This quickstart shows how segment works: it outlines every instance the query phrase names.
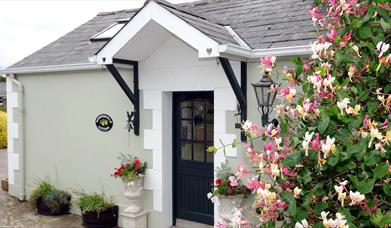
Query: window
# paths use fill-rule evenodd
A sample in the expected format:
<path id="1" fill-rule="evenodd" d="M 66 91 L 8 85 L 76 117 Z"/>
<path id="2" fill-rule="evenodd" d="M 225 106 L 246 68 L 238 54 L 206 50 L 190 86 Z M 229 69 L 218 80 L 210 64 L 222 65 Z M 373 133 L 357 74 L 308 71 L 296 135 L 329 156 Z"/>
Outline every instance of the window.
<path id="1" fill-rule="evenodd" d="M 120 19 L 120 20 L 101 31 L 90 38 L 90 41 L 107 41 L 113 38 L 124 26 L 129 20 L 130 19 Z"/>

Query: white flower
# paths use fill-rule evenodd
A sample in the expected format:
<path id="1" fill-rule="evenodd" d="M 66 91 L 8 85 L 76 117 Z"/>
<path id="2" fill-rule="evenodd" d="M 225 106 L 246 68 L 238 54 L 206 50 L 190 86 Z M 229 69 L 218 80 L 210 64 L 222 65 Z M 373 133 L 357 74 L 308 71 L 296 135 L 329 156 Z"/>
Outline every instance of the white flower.
<path id="1" fill-rule="evenodd" d="M 313 136 L 314 132 L 310 133 L 308 131 L 305 133 L 305 137 L 302 143 L 303 148 L 306 152 L 306 156 L 308 156 L 309 144 Z"/>
<path id="2" fill-rule="evenodd" d="M 341 101 L 337 102 L 337 105 L 338 107 L 341 111 L 341 115 L 345 114 L 342 112 L 346 109 L 347 109 L 349 103 L 350 105 L 350 100 L 347 98 L 345 98 Z"/>
<path id="3" fill-rule="evenodd" d="M 295 227 L 296 228 L 308 228 L 308 223 L 306 219 L 302 219 L 300 223 L 298 222 L 296 222 Z"/>
<path id="4" fill-rule="evenodd" d="M 270 169 L 271 167 L 271 174 L 274 176 L 279 176 L 280 174 L 280 170 L 278 166 L 279 165 L 272 163 Z"/>
<path id="5" fill-rule="evenodd" d="M 329 151 L 333 151 L 335 147 L 334 142 L 335 142 L 335 138 L 330 138 L 330 136 L 327 136 L 326 142 L 321 144 L 322 151 L 326 156 L 327 158 L 327 155 L 331 152 Z"/>
<path id="6" fill-rule="evenodd" d="M 384 42 L 380 41 L 376 46 L 379 53 L 380 53 L 378 57 L 381 58 L 386 51 L 387 53 L 387 49 L 388 50 L 390 45 Z"/>
<path id="7" fill-rule="evenodd" d="M 360 203 L 365 199 L 365 195 L 364 195 L 357 191 L 356 192 L 350 191 L 349 196 L 351 201 L 350 205 L 352 205 L 350 206 L 355 205 Z"/>
<path id="8" fill-rule="evenodd" d="M 326 212 L 322 211 L 321 213 L 321 217 L 323 220 L 328 218 L 327 217 L 329 213 L 330 212 Z"/>
<path id="9" fill-rule="evenodd" d="M 210 199 L 213 204 L 219 205 L 220 203 L 218 199 L 218 197 L 214 196 Z"/>
<path id="10" fill-rule="evenodd" d="M 297 198 L 299 197 L 302 190 L 303 189 L 301 189 L 297 187 L 295 187 L 294 190 L 294 197 Z"/>
<path id="11" fill-rule="evenodd" d="M 341 193 L 343 190 L 343 186 L 334 185 L 334 188 L 337 193 Z"/>
<path id="12" fill-rule="evenodd" d="M 247 131 L 251 128 L 252 124 L 252 122 L 248 120 L 246 120 L 242 125 L 242 129 L 245 131 Z"/>
<path id="13" fill-rule="evenodd" d="M 235 181 L 236 180 L 235 176 L 230 176 L 229 179 L 231 182 Z"/>

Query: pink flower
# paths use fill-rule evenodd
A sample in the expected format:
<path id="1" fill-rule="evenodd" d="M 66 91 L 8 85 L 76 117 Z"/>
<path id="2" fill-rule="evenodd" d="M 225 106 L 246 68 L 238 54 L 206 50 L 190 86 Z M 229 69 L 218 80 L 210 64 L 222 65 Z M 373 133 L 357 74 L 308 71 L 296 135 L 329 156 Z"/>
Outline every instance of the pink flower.
<path id="1" fill-rule="evenodd" d="M 282 170 L 284 174 L 288 176 L 293 177 L 297 176 L 297 173 L 290 172 L 288 168 L 287 167 L 283 167 L 283 169 Z"/>
<path id="2" fill-rule="evenodd" d="M 238 184 L 237 180 L 233 180 L 235 181 L 231 181 L 230 184 L 231 187 L 235 187 L 239 185 Z"/>
<path id="3" fill-rule="evenodd" d="M 323 16 L 319 8 L 317 7 L 315 7 L 309 10 L 310 15 L 311 13 L 312 19 L 314 22 L 318 21 L 323 18 Z"/>
<path id="4" fill-rule="evenodd" d="M 250 181 L 249 179 L 246 186 L 248 186 L 246 187 L 252 190 L 256 190 L 255 191 L 258 189 L 263 187 L 262 185 L 258 180 L 259 177 L 258 176 L 254 176 Z"/>
<path id="5" fill-rule="evenodd" d="M 319 150 L 319 133 L 316 133 L 316 135 L 315 139 L 313 139 L 311 143 L 313 151 L 314 150 Z"/>
<path id="6" fill-rule="evenodd" d="M 249 172 L 246 167 L 240 164 L 239 164 L 237 168 L 239 175 L 240 176 L 244 176 L 248 175 Z"/>
<path id="7" fill-rule="evenodd" d="M 330 31 L 327 35 L 328 41 L 330 42 L 334 42 L 337 36 L 337 32 L 334 26 L 333 26 Z"/>
<path id="8" fill-rule="evenodd" d="M 217 222 L 216 227 L 219 228 L 227 228 L 228 226 L 226 222 L 222 219 L 221 219 Z"/>
<path id="9" fill-rule="evenodd" d="M 305 63 L 303 67 L 304 71 L 309 71 L 311 69 L 310 65 L 306 63 L 306 65 Z"/>
<path id="10" fill-rule="evenodd" d="M 345 34 L 342 38 L 342 40 L 339 45 L 340 47 L 341 48 L 345 46 L 350 40 L 352 36 L 352 31 L 349 31 L 349 32 Z"/>
<path id="11" fill-rule="evenodd" d="M 270 151 L 274 148 L 273 147 L 272 143 L 266 143 L 263 145 L 265 150 Z"/>
<path id="12" fill-rule="evenodd" d="M 260 59 L 261 65 L 264 70 L 268 72 L 270 72 L 275 65 L 276 57 L 272 56 L 271 57 L 270 55 Z"/>

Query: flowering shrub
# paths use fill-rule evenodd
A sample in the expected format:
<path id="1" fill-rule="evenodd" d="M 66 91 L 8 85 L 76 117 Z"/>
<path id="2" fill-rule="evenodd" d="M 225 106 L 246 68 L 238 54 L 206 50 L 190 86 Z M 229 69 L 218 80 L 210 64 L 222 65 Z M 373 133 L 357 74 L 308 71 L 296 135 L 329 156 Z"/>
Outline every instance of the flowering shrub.
<path id="1" fill-rule="evenodd" d="M 7 113 L 5 112 L 0 111 L 0 149 L 8 147 L 7 146 Z"/>
<path id="2" fill-rule="evenodd" d="M 121 161 L 120 167 L 115 169 L 115 171 L 113 175 L 115 177 L 120 177 L 124 182 L 128 182 L 133 181 L 144 175 L 146 170 L 147 164 L 146 162 L 142 163 L 137 157 L 133 157 L 132 155 L 124 155 L 122 153 L 120 157 Z"/>
<path id="3" fill-rule="evenodd" d="M 251 163 L 256 167 L 257 176 L 249 180 L 248 185 L 255 197 L 252 207 L 257 215 L 259 221 L 258 225 L 273 226 L 279 222 L 287 227 L 356 227 L 383 227 L 391 224 L 391 212 L 389 211 L 391 203 L 391 167 L 389 163 L 391 151 L 391 126 L 389 126 L 391 99 L 391 56 L 389 46 L 391 39 L 391 7 L 388 1 L 376 0 L 372 1 L 348 0 L 322 0 L 309 11 L 315 24 L 320 30 L 321 35 L 317 38 L 312 47 L 313 55 L 307 60 L 296 58 L 292 59 L 296 67 L 285 72 L 285 78 L 289 83 L 289 88 L 278 88 L 282 102 L 276 106 L 279 123 L 276 127 L 271 124 L 262 129 L 248 121 L 242 125 L 247 137 L 246 152 Z M 270 56 L 261 60 L 261 69 L 269 71 L 271 77 L 275 59 Z M 263 140 L 263 147 L 255 146 L 254 140 Z M 208 151 L 215 151 L 221 148 L 215 148 Z"/>
<path id="4" fill-rule="evenodd" d="M 238 166 L 238 172 L 234 174 L 231 171 L 227 163 L 223 163 L 220 167 L 216 168 L 216 178 L 213 184 L 212 190 L 207 196 L 214 204 L 217 200 L 216 195 L 217 197 L 222 196 L 247 195 L 251 192 L 246 186 L 241 183 L 241 177 L 245 176 L 249 173 L 246 168 L 242 166 Z"/>

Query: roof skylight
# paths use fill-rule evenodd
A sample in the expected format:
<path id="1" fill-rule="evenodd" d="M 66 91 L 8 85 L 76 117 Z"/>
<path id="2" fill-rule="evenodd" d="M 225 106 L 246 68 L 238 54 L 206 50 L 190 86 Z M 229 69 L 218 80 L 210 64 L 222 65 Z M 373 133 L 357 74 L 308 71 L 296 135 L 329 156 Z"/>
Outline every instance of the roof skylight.
<path id="1" fill-rule="evenodd" d="M 96 34 L 90 38 L 90 41 L 107 41 L 113 38 L 124 26 L 128 20 L 119 20 L 119 21 L 113 24 Z"/>

